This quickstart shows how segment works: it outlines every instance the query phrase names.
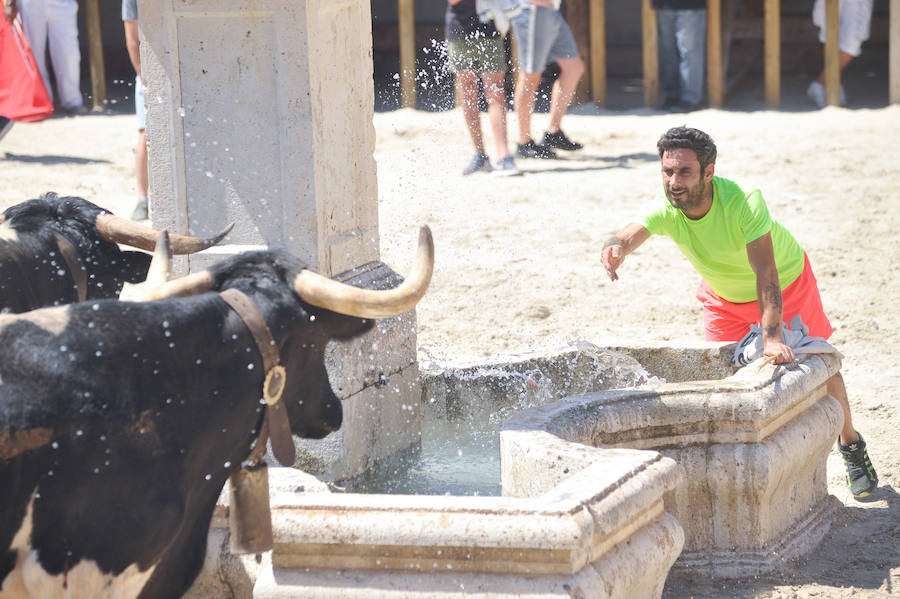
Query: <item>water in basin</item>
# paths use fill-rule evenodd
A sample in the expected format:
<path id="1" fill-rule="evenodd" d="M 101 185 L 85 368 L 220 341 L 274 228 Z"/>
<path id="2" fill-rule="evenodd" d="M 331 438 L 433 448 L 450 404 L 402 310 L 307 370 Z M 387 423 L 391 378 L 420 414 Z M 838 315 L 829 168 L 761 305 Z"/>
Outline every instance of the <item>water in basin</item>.
<path id="1" fill-rule="evenodd" d="M 657 381 L 633 357 L 591 346 L 578 346 L 565 352 L 498 363 L 457 368 L 429 368 L 423 370 L 423 399 L 424 411 L 420 443 L 380 461 L 368 471 L 344 483 L 347 491 L 357 493 L 479 495 L 501 495 L 499 430 L 503 421 L 517 411 L 550 402 L 573 394 L 634 386 Z"/>

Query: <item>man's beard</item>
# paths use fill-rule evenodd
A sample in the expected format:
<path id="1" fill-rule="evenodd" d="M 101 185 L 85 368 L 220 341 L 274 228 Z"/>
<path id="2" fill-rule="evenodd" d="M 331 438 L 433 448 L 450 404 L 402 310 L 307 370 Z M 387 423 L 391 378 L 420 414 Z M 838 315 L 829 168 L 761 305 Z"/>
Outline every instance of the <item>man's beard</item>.
<path id="1" fill-rule="evenodd" d="M 700 206 L 704 198 L 705 186 L 705 180 L 701 177 L 697 186 L 693 189 L 689 188 L 684 189 L 681 196 L 677 199 L 673 197 L 671 187 L 667 185 L 665 188 L 666 195 L 671 205 L 683 212 L 692 210 Z"/>

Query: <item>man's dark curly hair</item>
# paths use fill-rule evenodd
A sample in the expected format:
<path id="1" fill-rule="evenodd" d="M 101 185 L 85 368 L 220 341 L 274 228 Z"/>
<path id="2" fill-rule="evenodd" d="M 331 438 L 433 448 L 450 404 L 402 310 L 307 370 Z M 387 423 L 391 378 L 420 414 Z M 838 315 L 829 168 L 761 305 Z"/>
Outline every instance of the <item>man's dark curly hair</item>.
<path id="1" fill-rule="evenodd" d="M 682 126 L 672 128 L 662 135 L 657 144 L 658 153 L 661 159 L 666 151 L 674 149 L 686 149 L 693 150 L 696 154 L 701 168 L 701 172 L 705 172 L 707 165 L 715 163 L 717 155 L 716 145 L 710 136 L 704 132 L 697 129 Z"/>

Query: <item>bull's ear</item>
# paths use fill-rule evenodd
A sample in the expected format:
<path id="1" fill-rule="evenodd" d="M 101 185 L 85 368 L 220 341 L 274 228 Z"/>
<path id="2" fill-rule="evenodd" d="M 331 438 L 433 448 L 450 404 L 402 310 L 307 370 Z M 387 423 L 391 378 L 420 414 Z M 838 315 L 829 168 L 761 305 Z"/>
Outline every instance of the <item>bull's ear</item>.
<path id="1" fill-rule="evenodd" d="M 357 317 L 340 314 L 328 310 L 316 309 L 310 315 L 310 319 L 320 326 L 329 337 L 338 340 L 345 340 L 353 338 L 363 334 L 374 328 L 375 319 L 362 319 Z"/>
<path id="2" fill-rule="evenodd" d="M 151 262 L 152 256 L 147 253 L 139 251 L 122 251 L 120 254 L 120 272 L 119 276 L 120 280 L 130 283 L 140 283 L 146 280 L 147 275 Z"/>

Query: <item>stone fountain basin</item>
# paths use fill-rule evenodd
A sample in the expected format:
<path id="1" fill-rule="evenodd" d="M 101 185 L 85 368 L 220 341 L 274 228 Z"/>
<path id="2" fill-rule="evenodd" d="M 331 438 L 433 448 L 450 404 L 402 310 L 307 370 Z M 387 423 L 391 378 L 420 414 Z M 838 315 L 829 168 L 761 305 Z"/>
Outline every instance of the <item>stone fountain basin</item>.
<path id="1" fill-rule="evenodd" d="M 651 375 L 674 381 L 635 388 L 579 393 L 516 414 L 504 422 L 500 434 L 503 497 L 331 494 L 312 477 L 293 469 L 272 468 L 272 502 L 275 549 L 260 560 L 242 557 L 245 594 L 199 593 L 190 596 L 251 596 L 259 598 L 306 597 L 495 597 L 659 597 L 670 568 L 688 570 L 697 575 L 731 577 L 763 572 L 812 550 L 827 532 L 836 500 L 827 495 L 824 463 L 842 422 L 839 404 L 825 392 L 825 380 L 841 368 L 838 356 L 813 356 L 792 367 L 750 367 L 728 377 L 727 345 L 704 344 L 690 347 L 615 347 L 638 359 Z M 222 565 L 235 559 L 211 547 L 212 570 L 222 580 Z M 214 523 L 221 547 L 227 537 L 225 506 L 220 506 Z M 716 380 L 690 380 L 700 374 Z"/>
<path id="2" fill-rule="evenodd" d="M 682 472 L 674 461 L 655 452 L 627 450 L 601 450 L 572 444 L 571 475 L 545 492 L 529 497 L 478 497 L 340 494 L 277 495 L 272 498 L 275 547 L 271 557 L 271 568 L 263 571 L 254 588 L 253 597 L 511 597 L 659 597 L 667 574 L 683 543 L 682 527 L 664 510 L 663 496 L 681 482 Z"/>
<path id="3" fill-rule="evenodd" d="M 666 492 L 665 510 L 673 515 L 686 532 L 684 550 L 674 569 L 691 571 L 693 575 L 727 578 L 750 576 L 770 571 L 813 550 L 831 527 L 832 511 L 839 502 L 827 493 L 826 462 L 844 420 L 839 403 L 826 393 L 825 382 L 841 368 L 838 354 L 805 357 L 799 364 L 783 367 L 751 365 L 721 380 L 668 383 L 649 388 L 612 390 L 569 397 L 550 404 L 519 412 L 504 422 L 501 433 L 502 490 L 505 496 L 528 496 L 553 487 L 566 476 L 566 470 L 576 467 L 544 450 L 549 445 L 560 447 L 562 443 L 599 448 L 653 449 L 677 462 L 685 471 L 685 484 Z"/>

